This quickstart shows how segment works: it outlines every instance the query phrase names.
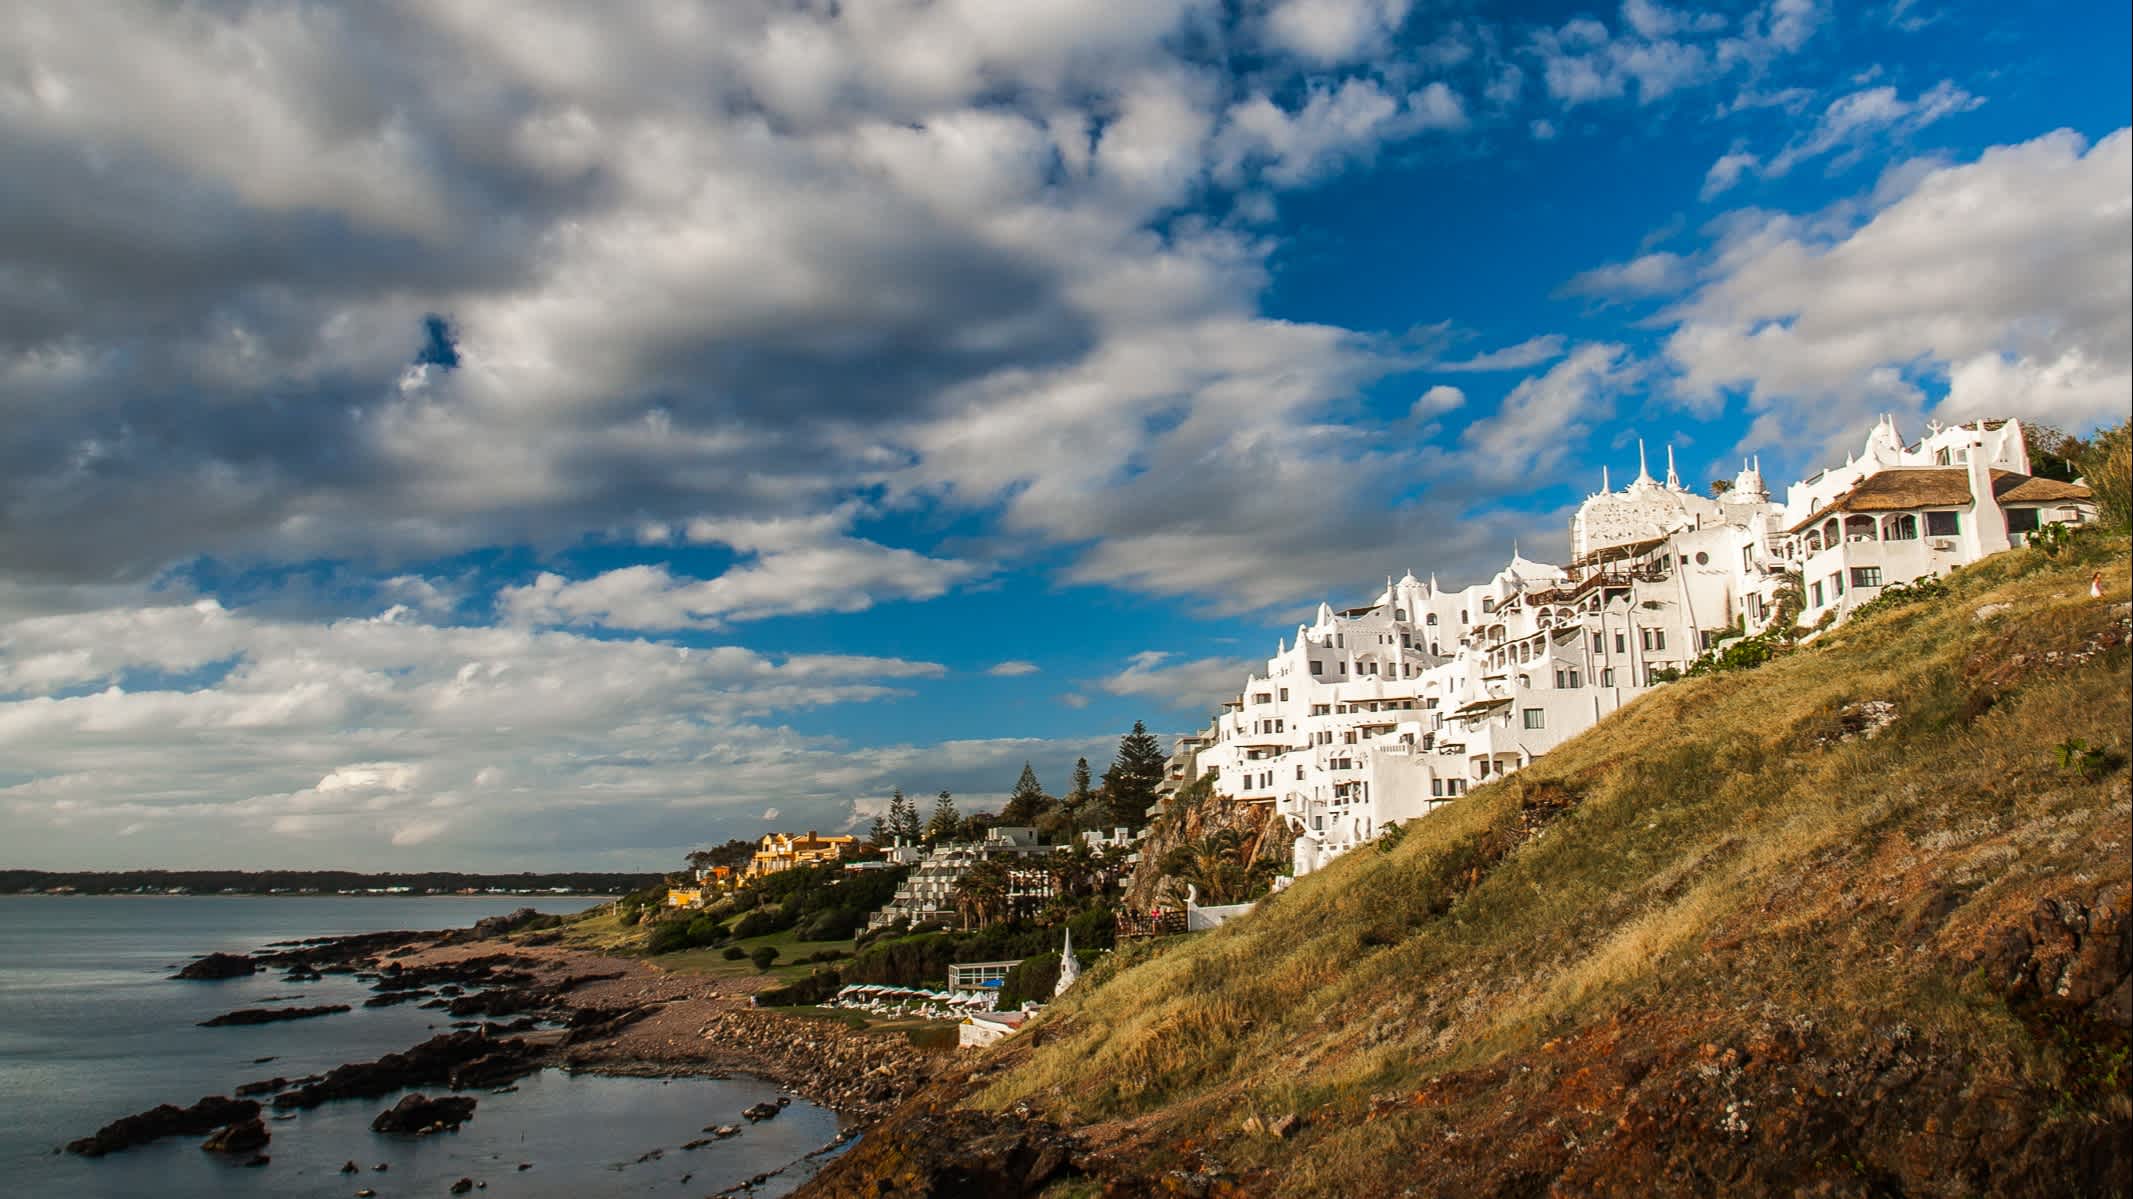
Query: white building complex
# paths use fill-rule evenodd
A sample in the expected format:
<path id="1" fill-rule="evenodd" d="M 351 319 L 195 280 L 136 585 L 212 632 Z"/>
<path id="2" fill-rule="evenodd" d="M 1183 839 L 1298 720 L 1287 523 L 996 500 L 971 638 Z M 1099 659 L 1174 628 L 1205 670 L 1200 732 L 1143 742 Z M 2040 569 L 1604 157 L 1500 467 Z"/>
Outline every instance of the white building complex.
<path id="1" fill-rule="evenodd" d="M 1422 816 L 1477 784 L 1517 770 L 1664 680 L 1726 637 L 1761 633 L 1777 618 L 1781 593 L 1797 588 L 1801 626 L 1841 617 L 1888 585 L 1950 570 L 2021 542 L 2044 523 L 2081 523 L 2094 513 L 2086 487 L 2032 476 L 2021 427 L 2009 420 L 1937 428 L 1913 446 L 1883 417 L 1857 457 L 1789 487 L 1783 503 L 1774 502 L 1753 462 L 1714 498 L 1686 490 L 1669 462 L 1664 482 L 1644 470 L 1620 492 L 1606 483 L 1580 505 L 1571 523 L 1571 564 L 1560 568 L 1514 555 L 1488 582 L 1450 590 L 1405 574 L 1367 605 L 1338 612 L 1323 604 L 1201 732 L 1181 739 L 1171 770 L 1171 784 L 1212 771 L 1221 794 L 1269 806 L 1297 832 L 1293 867 L 1299 875 L 1377 835 L 1387 824 Z"/>

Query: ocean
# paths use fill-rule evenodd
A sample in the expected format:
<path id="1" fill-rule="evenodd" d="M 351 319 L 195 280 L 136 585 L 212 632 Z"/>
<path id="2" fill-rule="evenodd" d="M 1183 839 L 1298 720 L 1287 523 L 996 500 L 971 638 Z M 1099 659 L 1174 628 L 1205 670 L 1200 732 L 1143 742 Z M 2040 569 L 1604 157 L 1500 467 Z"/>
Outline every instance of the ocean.
<path id="1" fill-rule="evenodd" d="M 486 1184 L 478 1196 L 527 1199 L 646 1194 L 701 1196 L 786 1165 L 833 1140 L 840 1128 L 835 1114 L 797 1099 L 777 1118 L 749 1126 L 739 1112 L 779 1091 L 759 1080 L 610 1078 L 551 1070 L 522 1079 L 513 1094 L 476 1093 L 479 1108 L 460 1132 L 415 1139 L 371 1133 L 369 1122 L 400 1096 L 333 1102 L 269 1125 L 268 1165 L 251 1169 L 200 1150 L 198 1137 L 173 1137 L 94 1160 L 56 1150 L 119 1117 L 168 1102 L 185 1105 L 256 1079 L 310 1074 L 408 1047 L 447 1029 L 443 1013 L 411 1006 L 362 1008 L 371 991 L 345 975 L 292 985 L 273 973 L 217 982 L 170 981 L 177 967 L 210 951 L 247 952 L 278 940 L 369 931 L 458 927 L 526 905 L 564 914 L 593 902 L 583 898 L 235 897 L 0 897 L 0 1196 L 319 1197 L 442 1195 L 462 1176 Z M 301 1006 L 349 1003 L 351 1012 L 259 1026 L 199 1028 L 199 1020 L 298 994 Z M 713 1124 L 742 1124 L 741 1135 L 686 1152 L 679 1147 Z M 805 1179 L 797 1167 L 754 1193 L 782 1195 Z M 363 1167 L 360 1176 L 339 1173 L 350 1159 Z"/>

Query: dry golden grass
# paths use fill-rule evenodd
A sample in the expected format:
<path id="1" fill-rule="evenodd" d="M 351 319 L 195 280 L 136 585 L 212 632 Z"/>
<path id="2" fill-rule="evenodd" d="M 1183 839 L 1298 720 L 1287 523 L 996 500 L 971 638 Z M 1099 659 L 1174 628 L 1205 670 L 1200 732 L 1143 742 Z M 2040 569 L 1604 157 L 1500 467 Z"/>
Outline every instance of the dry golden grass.
<path id="1" fill-rule="evenodd" d="M 1898 1017 L 1950 1045 L 2049 1072 L 2067 1063 L 2029 1042 L 2004 1007 L 1947 963 L 2048 892 L 2124 882 L 2129 841 L 2127 651 L 2120 647 L 2076 665 L 2067 657 L 2111 626 L 2110 604 L 2128 597 L 2126 547 L 2091 539 L 2060 563 L 2017 550 L 1960 573 L 1951 598 L 1878 614 L 1754 672 L 1685 681 L 1652 694 L 1518 775 L 1412 826 L 1394 852 L 1358 851 L 1301 880 L 1244 921 L 1158 950 L 1122 953 L 1044 1017 L 1051 1035 L 970 1101 L 995 1110 L 1024 1101 L 1065 1120 L 1137 1120 L 1198 1141 L 1225 1137 L 1225 1152 L 1245 1167 L 1277 1151 L 1233 1132 L 1250 1114 L 1318 1110 L 1344 1117 L 1313 1122 L 1309 1152 L 1282 1152 L 1281 1192 L 1364 1194 L 1415 1138 L 1440 1135 L 1453 1117 L 1425 1109 L 1360 1120 L 1372 1095 L 1413 1092 L 1455 1072 L 1487 1069 L 1630 1012 L 1728 1004 L 1816 1020 L 1834 1035 Z M 1844 739 L 1846 706 L 1869 699 L 1896 703 L 1898 718 L 1878 736 Z M 2061 768 L 2054 748 L 2071 737 L 2105 749 L 2111 767 L 2097 780 Z M 2088 598 L 2087 573 L 2101 565 L 2109 582 L 2106 602 Z M 1916 945 L 1891 941 L 1907 921 L 1925 928 Z M 1972 615 L 1986 602 L 2012 606 L 1989 620 Z"/>

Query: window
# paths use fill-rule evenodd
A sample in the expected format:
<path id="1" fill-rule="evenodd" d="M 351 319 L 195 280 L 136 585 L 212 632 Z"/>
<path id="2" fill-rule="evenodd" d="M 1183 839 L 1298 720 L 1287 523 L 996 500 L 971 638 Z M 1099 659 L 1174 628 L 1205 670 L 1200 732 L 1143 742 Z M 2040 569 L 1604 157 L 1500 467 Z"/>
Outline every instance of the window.
<path id="1" fill-rule="evenodd" d="M 1345 641 L 1344 634 L 1336 633 L 1336 648 L 1345 648 Z"/>
<path id="2" fill-rule="evenodd" d="M 1496 601 L 1492 598 L 1485 597 L 1482 602 L 1482 610 L 1485 614 L 1494 612 L 1496 608 Z"/>
<path id="3" fill-rule="evenodd" d="M 1575 689 L 1581 687 L 1580 670 L 1573 668 L 1568 671 L 1569 683 L 1570 688 Z"/>
<path id="4" fill-rule="evenodd" d="M 1279 701 L 1286 702 L 1290 699 L 1290 694 L 1288 688 L 1282 688 L 1278 690 Z"/>
<path id="5" fill-rule="evenodd" d="M 1644 629 L 1640 631 L 1643 650 L 1647 652 L 1663 651 L 1667 648 L 1664 629 Z"/>
<path id="6" fill-rule="evenodd" d="M 1707 552 L 1699 551 L 1694 556 L 1695 563 L 1700 566 L 1708 565 L 1709 559 Z"/>
<path id="7" fill-rule="evenodd" d="M 1444 779 L 1432 777 L 1432 797 L 1443 797 L 1445 793 Z"/>
<path id="8" fill-rule="evenodd" d="M 1602 633 L 1595 631 L 1592 635 L 1592 652 L 1596 654 L 1600 654 L 1604 653 L 1604 637 Z"/>
<path id="9" fill-rule="evenodd" d="M 1460 621 L 1462 625 L 1470 623 L 1469 614 L 1468 610 L 1462 609 L 1460 613 Z"/>
<path id="10" fill-rule="evenodd" d="M 1946 466 L 1951 464 L 1951 459 L 1950 450 L 1943 448 L 1936 451 L 1934 460 L 1937 465 Z"/>
<path id="11" fill-rule="evenodd" d="M 1853 588 L 1866 587 L 1877 587 L 1882 584 L 1881 570 L 1878 566 L 1852 567 L 1850 573 L 1851 577 L 1850 581 Z"/>
<path id="12" fill-rule="evenodd" d="M 2011 508 L 2005 512 L 2007 531 L 2012 535 L 2034 533 L 2039 527 L 2039 514 L 2036 508 Z"/>
<path id="13" fill-rule="evenodd" d="M 1310 663 L 1310 668 L 1313 674 L 1323 673 L 1323 663 L 1315 660 Z"/>
<path id="14" fill-rule="evenodd" d="M 1816 581 L 1810 585 L 1810 593 L 1811 607 L 1818 608 L 1825 606 L 1824 586 L 1822 582 Z"/>
<path id="15" fill-rule="evenodd" d="M 1429 697 L 1424 700 L 1424 706 L 1426 710 L 1436 710 L 1439 706 L 1439 699 L 1435 697 Z"/>
<path id="16" fill-rule="evenodd" d="M 1930 511 L 1926 514 L 1926 532 L 1928 536 L 1939 537 L 1950 537 L 1960 535 L 1959 513 L 1952 511 Z"/>
<path id="17" fill-rule="evenodd" d="M 1626 633 L 1618 631 L 1614 635 L 1614 652 L 1618 654 L 1626 652 Z"/>
<path id="18" fill-rule="evenodd" d="M 1535 708 L 1528 708 L 1522 710 L 1523 722 L 1523 727 L 1528 730 L 1537 730 L 1545 728 L 1545 713 L 1543 709 Z"/>
<path id="19" fill-rule="evenodd" d="M 1427 613 L 1424 622 L 1426 627 L 1433 627 L 1438 624 L 1436 613 Z"/>
<path id="20" fill-rule="evenodd" d="M 1344 661 L 1340 663 L 1339 673 L 1343 675 L 1348 674 L 1348 664 Z"/>
<path id="21" fill-rule="evenodd" d="M 1407 618 L 1404 610 L 1396 608 L 1395 611 L 1395 619 L 1401 621 L 1405 621 Z"/>
<path id="22" fill-rule="evenodd" d="M 1842 597 L 1846 591 L 1842 572 L 1832 573 L 1829 577 L 1833 595 L 1837 597 Z"/>
<path id="23" fill-rule="evenodd" d="M 1302 764 L 1298 764 L 1295 768 L 1295 776 L 1297 781 L 1302 781 L 1305 776 L 1305 768 Z"/>
<path id="24" fill-rule="evenodd" d="M 1613 668 L 1603 668 L 1601 675 L 1601 685 L 1604 687 L 1613 687 L 1615 684 Z"/>
<path id="25" fill-rule="evenodd" d="M 1555 684 L 1556 688 L 1561 689 L 1566 686 L 1567 672 L 1563 669 L 1558 668 L 1555 672 Z"/>
<path id="26" fill-rule="evenodd" d="M 1917 539 L 1919 535 L 1917 515 L 1906 513 L 1889 518 L 1884 524 L 1883 539 L 1889 541 Z"/>

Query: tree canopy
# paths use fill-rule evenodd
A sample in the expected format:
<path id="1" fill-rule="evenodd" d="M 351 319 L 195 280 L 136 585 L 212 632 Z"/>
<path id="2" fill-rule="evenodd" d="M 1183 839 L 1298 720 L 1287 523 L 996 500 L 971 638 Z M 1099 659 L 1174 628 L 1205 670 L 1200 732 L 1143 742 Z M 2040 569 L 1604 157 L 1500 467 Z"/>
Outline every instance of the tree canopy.
<path id="1" fill-rule="evenodd" d="M 1144 722 L 1136 721 L 1131 732 L 1121 738 L 1115 759 L 1103 780 L 1107 811 L 1113 825 L 1136 829 L 1145 823 L 1147 810 L 1155 801 L 1157 788 L 1163 779 L 1165 756 L 1157 738 L 1147 731 Z"/>

